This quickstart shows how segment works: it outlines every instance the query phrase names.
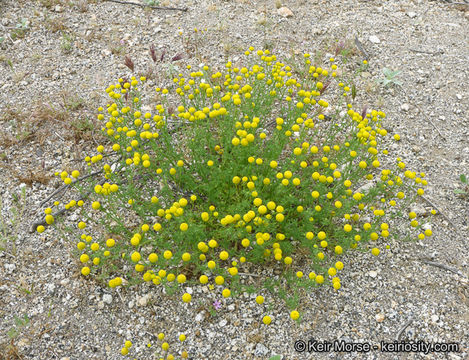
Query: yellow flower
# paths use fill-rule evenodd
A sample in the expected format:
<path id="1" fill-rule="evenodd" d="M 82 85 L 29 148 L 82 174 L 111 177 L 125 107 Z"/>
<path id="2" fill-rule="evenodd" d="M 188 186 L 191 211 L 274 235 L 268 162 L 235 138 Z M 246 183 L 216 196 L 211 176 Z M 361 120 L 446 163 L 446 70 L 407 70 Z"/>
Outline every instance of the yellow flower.
<path id="1" fill-rule="evenodd" d="M 294 320 L 295 320 L 299 319 L 300 315 L 298 311 L 295 310 L 290 313 L 290 317 Z"/>
<path id="2" fill-rule="evenodd" d="M 133 252 L 131 255 L 131 260 L 136 263 L 141 260 L 141 256 L 139 252 Z"/>

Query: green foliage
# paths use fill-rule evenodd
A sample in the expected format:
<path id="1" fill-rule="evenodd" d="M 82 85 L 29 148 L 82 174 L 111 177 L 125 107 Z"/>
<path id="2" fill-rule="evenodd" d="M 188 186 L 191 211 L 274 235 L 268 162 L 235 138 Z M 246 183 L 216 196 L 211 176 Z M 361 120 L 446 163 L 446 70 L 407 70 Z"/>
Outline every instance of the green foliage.
<path id="1" fill-rule="evenodd" d="M 3 217 L 1 211 L 3 204 L 3 200 L 1 196 L 0 197 L 0 251 L 11 251 L 12 255 L 16 256 L 17 251 L 16 244 L 17 239 L 26 205 L 26 190 L 24 186 L 19 195 L 14 193 L 12 195 L 13 199 L 13 203 L 7 217 Z"/>
<path id="2" fill-rule="evenodd" d="M 170 71 L 174 77 L 168 87 L 155 89 L 157 105 L 150 109 L 143 105 L 148 90 L 145 78 L 120 79 L 106 89 L 110 99 L 105 109 L 100 108 L 98 117 L 108 141 L 85 159 L 89 175 L 81 178 L 78 171 L 56 174 L 75 190 L 76 197 L 54 208 L 76 209 L 80 218 L 75 228 L 59 225 L 70 239 L 76 239 L 76 254 L 82 264 L 82 274 L 108 282 L 110 287 L 132 286 L 142 282 L 164 287 L 171 295 L 188 284 L 202 283 L 229 297 L 248 291 L 265 291 L 283 299 L 290 309 L 298 308 L 306 290 L 326 283 L 339 290 L 342 253 L 355 248 L 369 251 L 376 256 L 386 250 L 391 238 L 410 234 L 421 239 L 431 235 L 414 218 L 408 231 L 396 219 L 408 217 L 402 212 L 424 192 L 425 174 L 409 171 L 401 160 L 390 160 L 385 139 L 389 132 L 381 126 L 386 114 L 373 108 L 367 111 L 353 103 L 359 93 L 353 80 L 346 77 L 338 78 L 334 58 L 326 64 L 314 63 L 306 53 L 296 70 L 281 62 L 267 51 L 254 53 L 247 51 L 248 63 L 236 67 L 229 61 L 223 73 L 204 66 L 185 75 L 174 68 Z M 46 223 L 54 223 L 52 208 L 46 211 Z M 191 295 L 184 294 L 183 301 L 191 301 Z M 254 279 L 252 284 L 245 280 L 247 276 Z"/>
<path id="3" fill-rule="evenodd" d="M 383 68 L 383 73 L 385 77 L 378 81 L 386 87 L 390 85 L 395 85 L 402 86 L 402 84 L 398 79 L 397 81 L 397 76 L 402 72 L 400 71 L 394 71 L 387 68 Z"/>
<path id="4" fill-rule="evenodd" d="M 22 318 L 15 316 L 14 319 L 15 325 L 8 330 L 7 334 L 10 339 L 14 339 L 18 337 L 18 336 L 29 323 L 31 321 L 30 320 L 26 313 Z"/>
<path id="5" fill-rule="evenodd" d="M 460 182 L 462 183 L 463 187 L 463 189 L 456 189 L 455 188 L 454 193 L 457 194 L 461 195 L 465 197 L 469 196 L 469 184 L 467 178 L 464 174 L 461 174 L 460 177 Z"/>
<path id="6" fill-rule="evenodd" d="M 159 1 L 155 0 L 144 0 L 144 3 L 149 6 L 157 6 L 159 5 Z"/>
<path id="7" fill-rule="evenodd" d="M 64 31 L 62 31 L 62 41 L 61 45 L 62 51 L 66 54 L 71 53 L 71 52 L 73 49 L 73 43 L 75 39 L 73 35 L 74 34 L 70 34 Z"/>
<path id="8" fill-rule="evenodd" d="M 13 40 L 15 40 L 19 38 L 23 38 L 30 28 L 29 27 L 29 20 L 26 18 L 22 18 L 19 23 L 16 24 L 14 29 L 11 31 L 10 35 Z"/>

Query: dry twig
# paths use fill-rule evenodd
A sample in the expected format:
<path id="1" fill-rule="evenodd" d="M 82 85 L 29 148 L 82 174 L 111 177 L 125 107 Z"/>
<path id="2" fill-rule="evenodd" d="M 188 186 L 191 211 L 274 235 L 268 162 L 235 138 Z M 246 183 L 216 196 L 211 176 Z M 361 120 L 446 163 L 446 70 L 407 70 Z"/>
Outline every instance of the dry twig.
<path id="1" fill-rule="evenodd" d="M 433 51 L 429 51 L 417 49 L 411 49 L 409 50 L 416 53 L 420 53 L 432 55 L 444 54 L 444 52 L 443 50 Z"/>
<path id="2" fill-rule="evenodd" d="M 362 53 L 363 57 L 367 60 L 369 59 L 369 55 L 365 49 L 364 48 L 361 42 L 359 41 L 357 36 L 355 36 L 354 42 L 359 51 Z"/>
<path id="3" fill-rule="evenodd" d="M 68 186 L 67 184 L 63 185 L 58 189 L 55 191 L 48 197 L 40 203 L 39 208 L 39 209 L 43 207 L 49 200 L 57 194 L 66 189 L 72 185 L 77 182 L 96 175 L 102 173 L 102 171 L 100 170 L 87 175 L 77 179 L 70 184 Z"/>
<path id="4" fill-rule="evenodd" d="M 105 0 L 105 1 L 117 3 L 121 4 L 128 5 L 138 6 L 144 8 L 146 7 L 159 10 L 163 10 L 180 11 L 186 12 L 188 9 L 188 8 L 168 7 L 163 7 L 145 4 L 131 2 L 116 0 Z"/>
<path id="5" fill-rule="evenodd" d="M 402 334 L 405 330 L 413 321 L 412 319 L 410 320 L 406 323 L 405 324 L 399 331 L 396 336 L 396 341 L 400 341 L 399 340 Z"/>
<path id="6" fill-rule="evenodd" d="M 248 273 L 238 273 L 238 275 L 243 276 L 259 277 L 260 277 L 260 275 Z"/>
<path id="7" fill-rule="evenodd" d="M 46 222 L 44 218 L 44 220 L 37 221 L 32 223 L 30 231 L 32 232 L 36 231 L 38 226 L 42 225 L 44 226 L 48 224 Z M 47 198 L 42 204 L 50 200 L 53 196 L 61 191 L 68 189 L 69 185 L 64 185 Z M 74 183 L 95 175 L 96 175 L 103 172 L 101 171 L 97 171 L 77 179 L 72 183 Z M 61 215 L 67 211 L 67 209 L 63 208 L 53 214 L 52 214 L 54 218 Z M 78 201 L 83 200 L 84 200 L 95 190 L 90 190 L 78 199 Z M 103 185 L 106 181 L 106 179 L 104 179 L 99 182 L 100 185 Z M 122 169 L 123 165 L 120 168 L 115 171 L 118 172 Z M 117 162 L 121 159 L 119 159 L 115 161 Z"/>
<path id="8" fill-rule="evenodd" d="M 422 262 L 428 265 L 434 266 L 440 268 L 454 273 L 464 278 L 467 278 L 462 272 L 454 268 L 444 264 L 439 263 L 425 259 L 421 259 Z"/>
<path id="9" fill-rule="evenodd" d="M 457 226 L 433 203 L 427 198 L 423 196 L 421 196 L 425 201 L 440 213 L 443 217 L 449 224 L 453 226 L 456 231 L 459 232 L 459 230 Z"/>

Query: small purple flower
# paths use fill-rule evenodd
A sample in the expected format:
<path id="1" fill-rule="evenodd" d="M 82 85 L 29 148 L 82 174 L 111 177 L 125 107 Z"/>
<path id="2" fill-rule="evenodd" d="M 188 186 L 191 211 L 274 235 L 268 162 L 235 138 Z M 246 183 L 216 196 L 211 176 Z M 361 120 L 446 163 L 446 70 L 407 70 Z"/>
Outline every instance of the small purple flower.
<path id="1" fill-rule="evenodd" d="M 221 307 L 221 302 L 219 300 L 215 300 L 213 303 L 214 308 L 217 310 L 219 310 Z"/>

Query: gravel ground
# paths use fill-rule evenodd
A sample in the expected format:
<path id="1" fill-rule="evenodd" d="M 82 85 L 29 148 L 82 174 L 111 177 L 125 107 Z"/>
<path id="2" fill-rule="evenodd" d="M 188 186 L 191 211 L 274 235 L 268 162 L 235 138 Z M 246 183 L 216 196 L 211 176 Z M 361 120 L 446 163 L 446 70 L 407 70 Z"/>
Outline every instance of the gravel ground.
<path id="1" fill-rule="evenodd" d="M 103 1 L 1 0 L 0 49 L 0 173 L 1 215 L 13 235 L 0 257 L 0 359 L 120 359 L 119 351 L 125 340 L 133 339 L 132 357 L 150 360 L 156 333 L 164 331 L 175 354 L 186 348 L 191 359 L 266 359 L 278 353 L 285 359 L 359 358 L 380 359 L 436 358 L 463 359 L 469 357 L 469 291 L 468 272 L 469 199 L 453 193 L 462 186 L 458 179 L 462 172 L 469 176 L 469 6 L 440 1 L 360 1 L 356 0 L 298 1 L 164 1 L 159 6 L 188 7 L 186 12 L 149 9 Z M 323 50 L 325 54 L 336 41 L 347 41 L 357 58 L 364 55 L 353 44 L 356 35 L 369 56 L 370 69 L 360 77 L 360 100 L 387 112 L 387 127 L 402 135 L 398 151 L 410 168 L 427 172 L 429 184 L 426 196 L 441 212 L 433 222 L 434 237 L 421 242 L 395 242 L 383 256 L 372 259 L 369 252 L 347 254 L 342 278 L 343 288 L 336 292 L 328 287 L 313 290 L 303 302 L 301 324 L 293 327 L 283 304 L 272 304 L 272 324 L 266 327 L 261 321 L 265 310 L 248 297 L 223 300 L 219 311 L 211 315 L 206 309 L 218 297 L 207 288 L 192 288 L 193 293 L 205 292 L 206 303 L 187 304 L 143 286 L 116 294 L 79 275 L 79 268 L 71 254 L 74 244 L 62 241 L 49 229 L 42 234 L 30 233 L 30 225 L 40 212 L 39 203 L 55 189 L 55 181 L 49 181 L 52 172 L 74 167 L 99 140 L 98 132 L 93 131 L 93 120 L 108 83 L 129 72 L 122 62 L 125 54 L 131 55 L 139 73 L 148 75 L 149 47 L 153 42 L 159 54 L 165 49 L 168 56 L 183 54 L 180 65 L 206 63 L 220 65 L 229 58 L 236 62 L 239 54 L 251 45 L 257 48 L 272 47 L 278 55 Z M 342 340 L 375 344 L 395 340 L 458 343 L 460 352 L 447 354 L 399 353 L 386 354 L 376 350 L 366 354 L 329 352 L 308 354 L 295 351 L 295 341 L 312 338 L 322 341 Z M 385 88 L 377 83 L 384 67 L 401 71 L 398 79 L 403 85 Z M 14 201 L 24 188 L 25 196 L 23 209 Z M 423 201 L 418 207 L 423 213 L 433 206 Z M 177 339 L 180 333 L 188 335 L 183 347 Z M 168 70 L 163 67 L 155 71 L 158 76 Z"/>

